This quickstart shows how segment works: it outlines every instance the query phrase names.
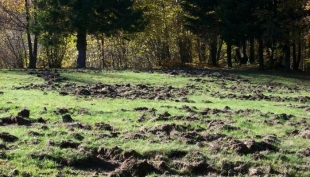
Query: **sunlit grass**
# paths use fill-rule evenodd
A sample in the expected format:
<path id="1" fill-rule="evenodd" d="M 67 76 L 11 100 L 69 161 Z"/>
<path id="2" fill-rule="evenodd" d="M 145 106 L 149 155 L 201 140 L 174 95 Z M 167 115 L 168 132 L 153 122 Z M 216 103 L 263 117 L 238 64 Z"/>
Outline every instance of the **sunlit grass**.
<path id="1" fill-rule="evenodd" d="M 61 75 L 66 78 L 67 82 L 76 83 L 81 85 L 98 83 L 111 84 L 129 84 L 133 85 L 142 84 L 159 87 L 171 86 L 177 88 L 183 88 L 192 85 L 200 89 L 185 97 L 194 102 L 179 102 L 174 99 L 161 101 L 157 100 L 131 99 L 119 98 L 115 99 L 109 98 L 97 98 L 73 95 L 61 96 L 57 91 L 35 90 L 13 90 L 13 86 L 24 86 L 30 84 L 43 84 L 44 80 L 23 71 L 0 70 L 0 90 L 5 94 L 0 94 L 0 118 L 15 115 L 21 110 L 25 108 L 30 110 L 30 119 L 35 120 L 41 117 L 49 123 L 45 124 L 49 129 L 42 129 L 43 124 L 35 124 L 31 126 L 0 126 L 0 132 L 7 132 L 20 138 L 16 143 L 6 143 L 0 140 L 0 144 L 4 144 L 10 148 L 4 157 L 0 156 L 0 163 L 3 159 L 7 164 L 5 169 L 0 168 L 0 173 L 6 174 L 15 169 L 27 172 L 35 176 L 44 175 L 54 175 L 58 173 L 59 164 L 49 159 L 40 160 L 29 158 L 30 154 L 46 153 L 55 157 L 79 158 L 78 150 L 64 149 L 48 144 L 52 142 L 58 143 L 68 140 L 81 143 L 85 146 L 91 148 L 118 146 L 124 150 L 135 150 L 143 155 L 154 154 L 168 154 L 174 150 L 198 151 L 204 154 L 215 168 L 220 170 L 221 164 L 227 161 L 234 163 L 240 161 L 255 165 L 270 166 L 279 169 L 286 167 L 289 174 L 299 174 L 295 166 L 309 164 L 308 159 L 289 153 L 291 151 L 296 152 L 304 150 L 310 143 L 310 139 L 304 139 L 299 136 L 288 136 L 289 132 L 299 128 L 289 125 L 289 121 L 298 122 L 303 118 L 308 119 L 310 113 L 304 110 L 287 106 L 288 104 L 310 106 L 310 103 L 263 101 L 253 101 L 223 98 L 215 98 L 210 95 L 211 92 L 228 93 L 234 93 L 233 91 L 225 90 L 217 83 L 204 83 L 192 81 L 193 77 L 173 76 L 169 74 L 126 71 L 94 71 L 89 73 L 60 71 Z M 207 121 L 214 120 L 223 120 L 224 122 L 230 118 L 232 122 L 231 126 L 239 127 L 239 129 L 230 131 L 224 130 L 217 130 L 211 133 L 221 133 L 243 141 L 251 138 L 261 142 L 263 138 L 256 138 L 257 134 L 262 136 L 275 134 L 279 140 L 280 152 L 267 154 L 267 159 L 253 160 L 250 155 L 239 155 L 230 151 L 222 151 L 215 153 L 210 150 L 207 143 L 204 147 L 199 147 L 195 144 L 186 144 L 180 140 L 163 141 L 156 135 L 151 135 L 146 139 L 123 139 L 124 134 L 139 132 L 142 127 L 148 129 L 163 124 L 190 125 L 195 128 L 204 128 L 204 133 L 209 131 Z M 256 84 L 278 84 L 286 86 L 294 86 L 297 84 L 310 90 L 309 80 L 301 80 L 291 77 L 272 75 L 267 75 L 259 73 L 241 73 L 241 76 Z M 145 111 L 132 111 L 138 107 L 156 108 L 156 117 L 166 111 L 173 116 L 192 115 L 181 108 L 185 105 L 195 110 L 192 114 L 198 117 L 199 121 L 191 122 L 183 120 L 150 121 L 150 116 L 143 122 L 137 122 L 138 117 L 142 115 Z M 62 122 L 60 114 L 56 114 L 57 108 L 67 108 L 74 121 L 91 125 L 93 130 L 86 130 L 75 128 L 71 129 Z M 246 115 L 233 115 L 229 116 L 224 114 L 203 116 L 198 113 L 207 108 L 214 108 L 222 110 L 227 106 L 233 111 L 251 109 L 259 111 Z M 105 122 L 113 127 L 115 131 L 120 132 L 119 137 L 107 138 L 99 137 L 103 134 L 110 134 L 110 131 L 94 129 L 94 123 Z M 279 124 L 269 125 L 263 121 L 273 121 L 274 116 L 265 117 L 261 114 L 268 113 L 294 115 L 295 117 L 289 120 L 279 120 Z M 288 93 L 284 95 L 279 92 L 269 94 L 280 96 L 307 96 L 307 91 Z M 78 133 L 85 138 L 81 141 L 74 138 L 73 133 Z M 30 131 L 39 132 L 42 136 L 33 136 L 29 134 Z M 227 81 L 228 85 L 238 85 L 234 82 Z M 65 167 L 63 171 L 74 169 L 70 167 Z M 304 172 L 301 176 L 310 173 Z M 205 77 L 204 79 L 217 79 Z M 47 112 L 41 112 L 46 108 Z M 87 112 L 79 111 L 83 109 Z"/>

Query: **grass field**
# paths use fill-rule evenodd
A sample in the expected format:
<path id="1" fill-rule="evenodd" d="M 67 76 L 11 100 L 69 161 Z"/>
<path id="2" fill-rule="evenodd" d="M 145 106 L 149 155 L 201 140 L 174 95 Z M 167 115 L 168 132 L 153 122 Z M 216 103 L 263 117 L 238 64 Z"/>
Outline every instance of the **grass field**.
<path id="1" fill-rule="evenodd" d="M 178 71 L 110 71 L 88 70 L 0 70 L 0 176 L 146 176 L 310 176 L 310 78 L 303 74 L 294 74 L 290 75 L 252 71 L 210 71 L 200 70 Z"/>

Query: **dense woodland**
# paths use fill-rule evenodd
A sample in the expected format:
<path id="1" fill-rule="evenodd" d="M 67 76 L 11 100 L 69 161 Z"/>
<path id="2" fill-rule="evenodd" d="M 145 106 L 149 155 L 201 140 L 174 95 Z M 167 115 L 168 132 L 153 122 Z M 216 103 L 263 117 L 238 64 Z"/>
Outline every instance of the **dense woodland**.
<path id="1" fill-rule="evenodd" d="M 121 69 L 134 68 L 168 68 L 213 66 L 220 67 L 236 67 L 249 65 L 262 69 L 304 70 L 308 67 L 310 56 L 310 2 L 306 0 L 104 0 L 0 0 L 0 68 L 62 68 L 69 67 L 86 68 L 84 67 Z"/>

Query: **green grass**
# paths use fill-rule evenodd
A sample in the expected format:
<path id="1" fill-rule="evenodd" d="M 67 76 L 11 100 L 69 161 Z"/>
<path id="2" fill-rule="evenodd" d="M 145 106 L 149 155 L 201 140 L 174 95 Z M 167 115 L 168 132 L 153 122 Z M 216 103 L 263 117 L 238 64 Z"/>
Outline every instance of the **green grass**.
<path id="1" fill-rule="evenodd" d="M 309 112 L 302 109 L 287 107 L 288 104 L 310 106 L 310 103 L 288 102 L 281 103 L 273 101 L 252 101 L 224 98 L 220 99 L 211 96 L 211 92 L 242 94 L 227 90 L 217 83 L 207 81 L 216 79 L 216 77 L 206 77 L 201 79 L 208 80 L 204 83 L 192 80 L 198 77 L 173 76 L 161 73 L 137 73 L 130 71 L 100 71 L 84 72 L 60 71 L 61 76 L 68 78 L 65 82 L 76 83 L 80 85 L 100 83 L 109 84 L 145 84 L 150 86 L 161 87 L 171 86 L 175 88 L 184 88 L 193 84 L 198 90 L 190 89 L 193 93 L 185 97 L 195 103 L 177 102 L 173 99 L 164 101 L 137 99 L 133 100 L 122 98 L 115 99 L 109 98 L 97 98 L 72 95 L 60 96 L 57 91 L 12 89 L 17 86 L 24 86 L 30 84 L 41 84 L 45 83 L 43 79 L 30 75 L 23 71 L 0 70 L 0 89 L 4 94 L 0 95 L 0 118 L 15 115 L 23 108 L 30 109 L 30 119 L 36 119 L 41 117 L 47 121 L 48 130 L 42 130 L 42 124 L 34 124 L 30 127 L 13 125 L 0 127 L 0 132 L 7 132 L 18 137 L 19 141 L 11 144 L 0 140 L 0 144 L 6 145 L 10 150 L 0 150 L 0 173 L 8 174 L 15 169 L 21 172 L 26 172 L 34 176 L 45 175 L 54 176 L 60 172 L 67 176 L 92 176 L 92 171 L 77 169 L 70 167 L 62 167 L 54 161 L 50 159 L 41 160 L 29 158 L 31 154 L 39 154 L 43 152 L 54 157 L 69 158 L 82 158 L 78 149 L 64 149 L 48 144 L 52 141 L 58 143 L 67 140 L 79 142 L 84 146 L 95 149 L 99 147 L 105 147 L 109 148 L 118 146 L 124 150 L 134 150 L 144 155 L 157 154 L 166 155 L 177 150 L 192 152 L 201 152 L 208 160 L 215 169 L 220 170 L 223 163 L 248 162 L 251 166 L 264 168 L 269 165 L 274 169 L 282 173 L 281 169 L 286 168 L 289 175 L 308 175 L 309 171 L 297 170 L 300 166 L 309 165 L 309 159 L 297 153 L 306 149 L 310 143 L 310 139 L 305 139 L 298 136 L 288 136 L 288 132 L 298 129 L 305 129 L 305 127 L 295 127 L 289 123 L 298 123 L 302 118 L 306 118 L 309 126 Z M 195 144 L 187 144 L 180 140 L 164 140 L 150 133 L 146 134 L 147 139 L 124 139 L 123 136 L 130 133 L 138 133 L 142 128 L 149 129 L 164 124 L 173 124 L 180 125 L 190 125 L 192 129 L 201 128 L 205 129 L 200 133 L 221 133 L 239 140 L 255 139 L 257 141 L 262 141 L 257 135 L 263 136 L 275 134 L 279 140 L 276 145 L 280 148 L 279 152 L 268 153 L 265 159 L 254 160 L 251 155 L 237 155 L 234 151 L 221 149 L 218 154 L 209 149 L 209 142 L 204 142 L 204 147 L 199 147 Z M 281 94 L 281 90 L 272 93 L 264 92 L 265 95 L 298 97 L 296 96 L 307 96 L 310 88 L 309 81 L 302 76 L 298 77 L 287 77 L 287 75 L 280 75 L 245 72 L 237 72 L 241 77 L 251 80 L 251 85 L 260 85 L 271 84 L 291 87 L 297 84 L 307 90 L 299 92 Z M 151 122 L 152 115 L 147 115 L 147 120 L 143 122 L 137 122 L 138 117 L 144 112 L 133 111 L 134 108 L 141 107 L 155 108 L 157 115 L 167 111 L 173 116 L 183 116 L 191 114 L 180 108 L 185 105 L 196 108 L 194 113 L 200 121 L 172 120 Z M 74 128 L 70 130 L 67 125 L 61 122 L 61 115 L 55 114 L 57 108 L 69 108 L 69 113 L 75 121 L 91 125 L 94 129 L 88 130 Z M 253 109 L 261 111 L 242 115 L 228 115 L 221 113 L 214 115 L 203 116 L 198 113 L 206 108 L 216 108 L 221 110 L 227 105 L 234 111 L 238 110 Z M 209 131 L 208 122 L 212 120 L 232 121 L 228 125 L 239 127 L 239 130 L 221 130 Z M 94 124 L 101 122 L 108 123 L 120 134 L 118 138 L 99 137 L 103 134 L 112 135 L 109 131 L 95 129 Z M 260 114 L 269 114 L 267 113 L 294 115 L 295 117 L 289 120 L 280 119 L 278 124 L 270 125 L 263 121 L 273 121 L 274 116 L 264 117 Z M 225 80 L 226 87 L 235 85 L 246 87 L 249 83 L 237 83 L 233 81 Z M 72 133 L 78 133 L 85 138 L 81 141 L 74 138 Z M 38 132 L 43 136 L 33 136 L 29 134 L 30 131 Z M 87 110 L 89 114 L 81 114 L 81 109 Z M 41 113 L 44 108 L 48 109 L 46 113 Z M 73 170 L 77 174 L 70 174 Z M 186 159 L 182 160 L 187 163 Z"/>

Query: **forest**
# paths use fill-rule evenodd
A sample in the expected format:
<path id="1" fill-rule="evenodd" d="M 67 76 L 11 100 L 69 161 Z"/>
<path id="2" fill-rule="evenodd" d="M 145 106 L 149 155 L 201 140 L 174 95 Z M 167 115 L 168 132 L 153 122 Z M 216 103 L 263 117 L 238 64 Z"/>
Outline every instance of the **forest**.
<path id="1" fill-rule="evenodd" d="M 310 5 L 308 0 L 116 0 L 13 0 L 0 0 L 0 68 L 107 68 L 116 69 L 171 68 L 204 68 L 209 67 L 230 68 L 244 66 L 262 69 L 280 69 L 285 71 L 296 70 L 308 70 L 310 63 L 310 33 L 309 29 L 310 15 Z"/>

